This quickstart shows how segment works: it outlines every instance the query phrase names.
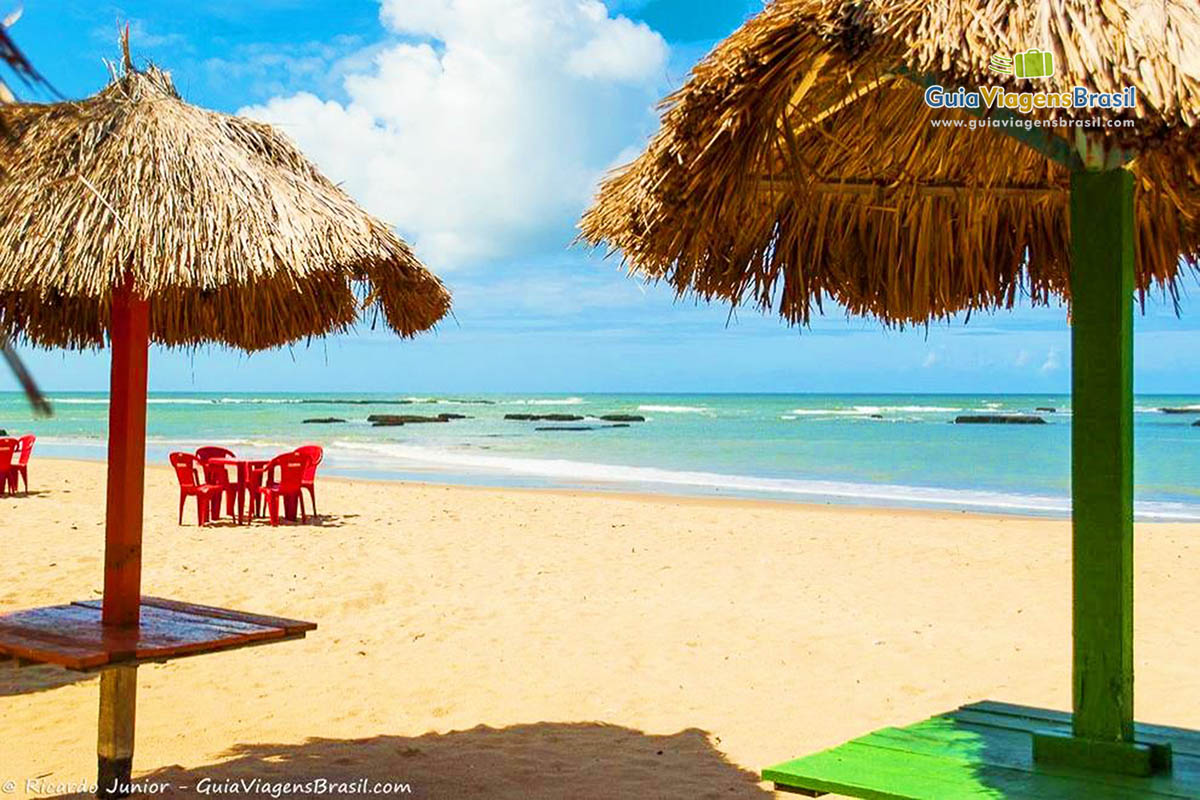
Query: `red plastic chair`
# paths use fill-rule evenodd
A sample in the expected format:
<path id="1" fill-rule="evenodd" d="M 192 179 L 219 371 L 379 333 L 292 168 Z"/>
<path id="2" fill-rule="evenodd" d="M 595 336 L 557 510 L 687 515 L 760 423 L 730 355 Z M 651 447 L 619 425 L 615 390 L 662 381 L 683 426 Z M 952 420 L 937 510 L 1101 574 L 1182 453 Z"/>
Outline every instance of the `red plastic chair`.
<path id="1" fill-rule="evenodd" d="M 9 491 L 15 494 L 18 489 L 18 478 L 23 481 L 25 494 L 29 492 L 27 468 L 36 438 L 37 437 L 31 434 L 18 438 L 18 446 L 15 463 L 11 464 L 8 474 Z"/>
<path id="2" fill-rule="evenodd" d="M 11 484 L 12 462 L 19 442 L 13 438 L 0 438 L 0 496 L 4 495 Z"/>
<path id="3" fill-rule="evenodd" d="M 294 452 L 308 458 L 308 463 L 305 469 L 302 481 L 302 488 L 308 491 L 312 501 L 313 514 L 317 515 L 317 507 L 314 484 L 316 471 L 323 458 L 323 448 L 316 445 L 306 445 L 296 449 Z"/>
<path id="4" fill-rule="evenodd" d="M 175 471 L 180 487 L 179 516 L 178 524 L 182 525 L 185 502 L 188 497 L 197 497 L 198 524 L 202 526 L 208 523 L 213 497 L 219 502 L 223 486 L 199 483 L 197 479 L 197 467 L 201 464 L 195 456 L 189 453 L 176 452 L 169 454 L 169 460 Z"/>
<path id="5" fill-rule="evenodd" d="M 236 458 L 235 453 L 227 448 L 216 446 L 206 446 L 197 449 L 195 455 L 202 465 L 205 484 L 220 486 L 225 497 L 226 515 L 234 516 L 235 502 L 240 489 L 236 482 L 230 480 L 227 467 L 220 465 L 210 465 L 206 463 L 209 459 L 218 458 Z M 212 516 L 220 519 L 220 496 L 212 501 Z"/>
<path id="6" fill-rule="evenodd" d="M 278 456 L 270 461 L 264 469 L 258 471 L 265 477 L 264 484 L 256 490 L 267 503 L 271 525 L 277 527 L 279 520 L 279 502 L 281 498 L 287 503 L 298 503 L 301 519 L 306 524 L 307 519 L 302 491 L 303 476 L 310 459 L 294 452 Z M 273 479 L 277 469 L 279 473 L 278 481 Z"/>

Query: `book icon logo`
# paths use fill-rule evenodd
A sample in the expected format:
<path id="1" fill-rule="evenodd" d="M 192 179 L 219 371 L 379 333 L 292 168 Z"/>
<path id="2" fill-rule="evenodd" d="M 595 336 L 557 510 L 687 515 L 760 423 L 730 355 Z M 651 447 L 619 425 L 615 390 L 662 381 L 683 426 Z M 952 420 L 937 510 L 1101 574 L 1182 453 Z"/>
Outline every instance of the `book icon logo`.
<path id="1" fill-rule="evenodd" d="M 1051 77 L 1054 72 L 1054 65 L 1053 54 L 1049 52 L 1035 49 L 1031 49 L 1025 52 L 1017 53 L 1011 57 L 1004 55 L 993 55 L 989 62 L 989 69 L 993 72 L 1028 79 Z"/>

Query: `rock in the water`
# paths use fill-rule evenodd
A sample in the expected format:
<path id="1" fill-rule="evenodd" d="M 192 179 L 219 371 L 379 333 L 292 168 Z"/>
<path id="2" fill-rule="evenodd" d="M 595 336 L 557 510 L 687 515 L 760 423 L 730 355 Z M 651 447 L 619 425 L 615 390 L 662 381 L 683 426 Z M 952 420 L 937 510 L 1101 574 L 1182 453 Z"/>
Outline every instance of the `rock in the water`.
<path id="1" fill-rule="evenodd" d="M 621 422 L 625 423 L 634 422 L 645 422 L 645 417 L 641 415 L 627 414 L 606 414 L 598 417 L 600 420 L 612 422 Z"/>
<path id="2" fill-rule="evenodd" d="M 345 423 L 348 421 L 342 418 L 330 417 L 324 417 L 322 418 L 312 418 L 303 420 L 303 424 L 330 424 Z"/>
<path id="3" fill-rule="evenodd" d="M 956 417 L 954 421 L 957 424 L 1046 424 L 1045 420 L 1038 416 L 1023 414 L 995 414 L 993 415 L 961 415 Z"/>
<path id="4" fill-rule="evenodd" d="M 609 428 L 627 428 L 631 427 L 629 423 L 618 423 L 614 424 L 610 424 L 602 427 Z"/>
<path id="5" fill-rule="evenodd" d="M 869 415 L 871 419 L 880 419 L 880 420 L 884 419 L 883 415 L 881 414 L 873 414 Z"/>
<path id="6" fill-rule="evenodd" d="M 1057 409 L 1054 407 L 1037 407 L 1034 411 L 1040 412 L 1053 413 L 1057 413 Z"/>
<path id="7" fill-rule="evenodd" d="M 546 414 L 510 413 L 505 415 L 504 419 L 508 420 L 523 421 L 543 421 L 566 422 L 581 421 L 585 418 L 579 415 L 554 413 Z"/>
<path id="8" fill-rule="evenodd" d="M 595 429 L 590 426 L 540 426 L 533 429 L 536 431 L 590 431 Z"/>
<path id="9" fill-rule="evenodd" d="M 414 423 L 444 423 L 450 420 L 439 416 L 406 415 L 381 415 L 375 414 L 368 416 L 367 421 L 377 425 L 394 425 Z"/>
<path id="10" fill-rule="evenodd" d="M 1193 423 L 1192 427 L 1200 427 L 1200 420 L 1198 420 Z"/>
<path id="11" fill-rule="evenodd" d="M 2 429 L 0 429 L 0 436 L 7 436 L 7 431 Z"/>
<path id="12" fill-rule="evenodd" d="M 1200 407 L 1193 406 L 1191 407 L 1163 407 L 1158 410 L 1165 414 L 1172 414 L 1176 415 L 1187 414 L 1196 414 L 1200 413 Z"/>
<path id="13" fill-rule="evenodd" d="M 362 405 L 407 405 L 412 402 L 408 400 L 382 400 L 354 398 L 355 399 L 341 398 L 328 399 L 326 398 L 305 398 L 297 401 L 302 404 Z"/>
<path id="14" fill-rule="evenodd" d="M 457 413 L 441 413 L 437 415 L 441 419 L 448 421 L 451 420 L 466 419 L 470 418 L 466 415 Z"/>

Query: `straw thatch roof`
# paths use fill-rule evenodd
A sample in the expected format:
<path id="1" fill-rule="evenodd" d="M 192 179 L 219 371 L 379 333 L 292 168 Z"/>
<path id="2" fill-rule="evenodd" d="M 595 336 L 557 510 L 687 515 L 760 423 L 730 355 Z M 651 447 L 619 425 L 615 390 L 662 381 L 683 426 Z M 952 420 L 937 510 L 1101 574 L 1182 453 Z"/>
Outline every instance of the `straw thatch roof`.
<path id="1" fill-rule="evenodd" d="M 8 105 L 3 113 L 16 138 L 0 142 L 0 165 L 8 174 L 0 184 L 0 334 L 42 346 L 91 347 L 105 342 L 112 289 L 130 279 L 136 293 L 151 299 L 151 337 L 158 344 L 185 346 L 215 341 L 251 351 L 348 328 L 363 310 L 380 316 L 398 334 L 409 337 L 434 325 L 449 309 L 449 293 L 388 227 L 359 208 L 343 191 L 321 175 L 287 139 L 267 125 L 194 107 L 181 100 L 166 73 L 154 68 L 134 70 L 126 52 L 126 70 L 99 94 L 80 102 Z"/>
<path id="2" fill-rule="evenodd" d="M 776 0 L 703 59 L 684 86 L 665 101 L 662 126 L 643 156 L 607 178 L 581 225 L 584 240 L 619 250 L 633 270 L 687 292 L 775 309 L 790 321 L 805 321 L 825 296 L 841 302 L 851 313 L 871 314 L 893 323 L 920 322 L 965 310 L 1011 306 L 1024 291 L 1038 303 L 1069 294 L 1068 168 L 999 130 L 937 127 L 930 119 L 973 120 L 965 111 L 929 109 L 922 98 L 926 76 L 949 88 L 1002 85 L 1010 91 L 1067 90 L 1076 84 L 1098 92 L 1134 85 L 1140 97 L 1136 112 L 1034 111 L 1032 119 L 1134 119 L 1134 128 L 1042 128 L 1065 150 L 1088 145 L 1137 157 L 1128 166 L 1136 176 L 1137 284 L 1142 292 L 1156 285 L 1173 294 L 1182 269 L 1196 269 L 1200 245 L 1200 10 L 1195 0 L 977 0 Z M 1033 49 L 1052 51 L 1057 74 L 1037 84 L 987 71 L 990 57 Z"/>
<path id="3" fill-rule="evenodd" d="M 44 88 L 52 88 L 46 80 L 42 77 L 17 46 L 9 34 L 8 29 L 21 15 L 17 12 L 4 19 L 0 25 L 0 60 L 27 86 L 40 86 Z M 33 377 L 7 339 L 0 335 L 0 356 L 7 362 L 17 381 L 21 386 L 36 413 L 49 416 L 52 412 L 52 408 L 39 389 Z M 6 81 L 0 77 L 0 107 L 15 102 L 17 98 Z M 0 136 L 9 137 L 13 135 L 0 108 Z"/>

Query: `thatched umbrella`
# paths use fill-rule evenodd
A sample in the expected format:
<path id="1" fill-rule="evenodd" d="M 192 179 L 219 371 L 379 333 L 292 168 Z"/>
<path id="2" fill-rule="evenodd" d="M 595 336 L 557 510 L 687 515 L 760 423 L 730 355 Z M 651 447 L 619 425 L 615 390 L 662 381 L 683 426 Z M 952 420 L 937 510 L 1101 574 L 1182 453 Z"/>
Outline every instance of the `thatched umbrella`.
<path id="1" fill-rule="evenodd" d="M 1181 275 L 1197 269 L 1200 241 L 1200 10 L 1192 0 L 1141 2 L 1069 0 L 951 2 L 947 0 L 776 0 L 707 56 L 665 104 L 662 127 L 640 158 L 608 178 L 581 224 L 585 240 L 619 250 L 633 271 L 703 297 L 757 305 L 802 323 L 830 297 L 853 314 L 872 315 L 890 324 L 921 324 L 961 312 L 1010 307 L 1024 294 L 1039 304 L 1061 297 L 1071 303 L 1073 340 L 1074 736 L 1036 738 L 1038 760 L 1089 764 L 1093 768 L 1145 772 L 1159 765 L 1163 751 L 1134 738 L 1132 701 L 1132 304 L 1155 287 L 1174 297 Z M 1024 91 L 1115 93 L 1132 86 L 1137 106 L 1125 109 L 1033 108 L 1029 114 L 1003 108 L 934 108 L 938 93 L 982 87 Z M 1055 73 L 1043 81 L 1027 81 L 991 71 L 991 63 L 1034 48 L 1051 52 Z"/>
<path id="2" fill-rule="evenodd" d="M 82 102 L 11 106 L 4 115 L 16 136 L 0 145 L 0 163 L 9 173 L 0 184 L 0 336 L 45 347 L 89 348 L 112 345 L 104 598 L 99 616 L 88 606 L 60 606 L 0 617 L 0 654 L 81 667 L 101 666 L 101 786 L 130 776 L 136 663 L 220 648 L 303 634 L 308 624 L 142 599 L 140 585 L 148 344 L 191 346 L 214 342 L 252 351 L 348 329 L 366 311 L 406 338 L 432 327 L 449 310 L 449 294 L 400 239 L 318 172 L 288 140 L 266 125 L 184 104 L 164 71 L 133 69 L 125 41 L 124 69 L 105 90 Z"/>
<path id="3" fill-rule="evenodd" d="M 6 18 L 0 26 L 0 58 L 19 79 L 28 86 L 39 86 L 50 88 L 49 84 L 24 55 L 12 39 L 7 30 L 16 20 L 20 13 Z M 0 337 L 0 353 L 7 362 L 36 412 L 43 415 L 50 415 L 51 406 L 41 393 L 33 377 L 8 341 Z M 0 78 L 0 106 L 16 102 L 16 96 L 6 81 Z M 0 136 L 12 136 L 2 112 L 0 107 Z"/>

